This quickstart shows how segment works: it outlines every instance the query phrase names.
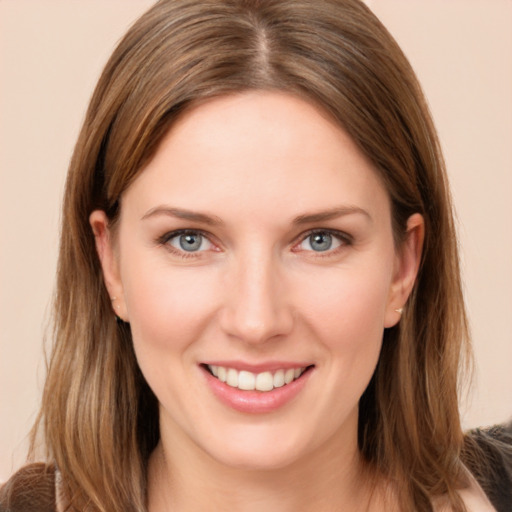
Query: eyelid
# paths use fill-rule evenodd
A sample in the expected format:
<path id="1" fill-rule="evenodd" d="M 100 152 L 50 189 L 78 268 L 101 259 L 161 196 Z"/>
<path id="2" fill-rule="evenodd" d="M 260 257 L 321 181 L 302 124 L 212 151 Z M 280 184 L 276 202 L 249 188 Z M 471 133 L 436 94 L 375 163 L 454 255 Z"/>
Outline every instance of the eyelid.
<path id="1" fill-rule="evenodd" d="M 328 256 L 336 253 L 339 249 L 353 244 L 353 237 L 348 233 L 338 230 L 330 228 L 314 228 L 303 232 L 295 238 L 291 248 L 293 252 L 303 252 L 315 253 L 316 257 Z M 168 243 L 172 239 L 185 234 L 198 234 L 204 237 L 213 245 L 215 250 L 219 251 L 219 243 L 215 241 L 212 234 L 201 229 L 191 228 L 183 228 L 167 232 L 156 239 L 157 244 L 165 247 L 171 252 L 177 255 L 185 258 L 190 257 L 197 257 L 203 253 L 209 251 L 193 251 L 189 252 L 175 248 Z M 298 245 L 305 241 L 308 237 L 317 233 L 326 233 L 334 237 L 340 241 L 341 245 L 335 248 L 324 251 L 318 251 L 299 249 Z"/>
<path id="2" fill-rule="evenodd" d="M 218 244 L 213 240 L 213 236 L 211 234 L 200 229 L 190 228 L 186 228 L 169 231 L 155 239 L 157 244 L 163 246 L 172 253 L 182 257 L 195 257 L 209 251 L 208 250 L 196 251 L 189 251 L 181 250 L 171 245 L 169 242 L 173 239 L 180 236 L 190 234 L 199 235 L 205 238 L 213 247 L 218 249 Z"/>
<path id="3" fill-rule="evenodd" d="M 194 229 L 187 228 L 183 229 L 178 229 L 169 231 L 165 233 L 157 238 L 157 242 L 162 243 L 166 243 L 173 238 L 183 235 L 190 234 L 198 234 L 204 236 L 209 239 L 209 235 L 201 230 L 199 229 Z"/>
<path id="4" fill-rule="evenodd" d="M 343 247 L 351 245 L 353 242 L 353 237 L 345 232 L 334 229 L 328 228 L 314 228 L 302 233 L 298 236 L 293 244 L 292 251 L 296 252 L 300 252 L 300 251 L 316 253 L 316 256 L 325 256 L 330 255 L 334 253 L 339 249 Z M 316 251 L 300 249 L 296 247 L 307 239 L 307 238 L 316 233 L 325 233 L 330 235 L 338 239 L 341 243 L 341 245 L 335 248 L 324 251 Z"/>

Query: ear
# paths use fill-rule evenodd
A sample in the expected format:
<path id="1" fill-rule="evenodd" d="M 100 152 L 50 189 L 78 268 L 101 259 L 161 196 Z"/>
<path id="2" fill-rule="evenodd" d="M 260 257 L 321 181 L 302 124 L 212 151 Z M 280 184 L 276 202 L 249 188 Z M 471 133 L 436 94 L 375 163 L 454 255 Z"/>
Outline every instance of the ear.
<path id="1" fill-rule="evenodd" d="M 124 297 L 124 293 L 119 268 L 119 264 L 114 245 L 112 234 L 109 228 L 108 218 L 103 210 L 95 210 L 90 215 L 89 220 L 95 239 L 95 243 L 102 269 L 104 281 L 112 302 L 112 307 L 115 314 L 124 321 L 128 322 Z"/>
<path id="2" fill-rule="evenodd" d="M 423 216 L 417 213 L 412 215 L 407 222 L 406 237 L 397 250 L 393 280 L 391 285 L 389 298 L 385 318 L 385 327 L 391 327 L 397 324 L 401 317 L 401 309 L 404 308 L 415 283 L 421 260 L 424 238 L 425 227 Z"/>

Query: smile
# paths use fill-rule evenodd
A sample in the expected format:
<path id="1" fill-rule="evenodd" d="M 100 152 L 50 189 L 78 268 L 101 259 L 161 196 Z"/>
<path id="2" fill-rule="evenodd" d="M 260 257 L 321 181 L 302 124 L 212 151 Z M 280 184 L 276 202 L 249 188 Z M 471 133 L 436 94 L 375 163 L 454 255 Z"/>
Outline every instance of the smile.
<path id="1" fill-rule="evenodd" d="M 253 366 L 238 362 L 231 364 L 221 361 L 201 364 L 206 384 L 221 403 L 239 412 L 252 414 L 271 413 L 285 406 L 296 398 L 306 386 L 315 369 L 315 365 L 294 364 L 274 362 Z"/>
<path id="2" fill-rule="evenodd" d="M 273 372 L 269 371 L 265 371 L 260 373 L 255 373 L 243 370 L 239 371 L 235 369 L 222 366 L 212 365 L 206 365 L 212 375 L 222 382 L 233 388 L 238 388 L 239 390 L 269 392 L 276 388 L 282 387 L 291 383 L 302 375 L 306 369 L 306 367 L 284 369 L 279 369 Z"/>

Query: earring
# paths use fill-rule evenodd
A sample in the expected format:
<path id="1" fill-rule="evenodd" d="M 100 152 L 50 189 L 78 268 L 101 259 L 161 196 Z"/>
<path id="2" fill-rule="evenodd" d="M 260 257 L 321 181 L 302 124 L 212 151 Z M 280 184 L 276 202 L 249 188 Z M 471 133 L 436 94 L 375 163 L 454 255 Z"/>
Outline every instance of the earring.
<path id="1" fill-rule="evenodd" d="M 114 303 L 117 299 L 117 297 L 112 297 L 111 300 L 114 311 L 115 313 L 115 311 L 120 309 L 120 306 L 119 305 L 115 305 Z"/>
<path id="2" fill-rule="evenodd" d="M 126 323 L 124 319 L 120 317 L 121 316 L 117 313 L 120 311 L 120 305 L 118 304 L 116 305 L 114 304 L 117 299 L 117 297 L 112 297 L 111 299 L 113 311 L 116 318 L 116 320 L 118 324 L 122 324 Z"/>
<path id="3" fill-rule="evenodd" d="M 399 309 L 395 309 L 394 311 L 401 315 L 403 312 L 403 308 L 397 308 Z"/>

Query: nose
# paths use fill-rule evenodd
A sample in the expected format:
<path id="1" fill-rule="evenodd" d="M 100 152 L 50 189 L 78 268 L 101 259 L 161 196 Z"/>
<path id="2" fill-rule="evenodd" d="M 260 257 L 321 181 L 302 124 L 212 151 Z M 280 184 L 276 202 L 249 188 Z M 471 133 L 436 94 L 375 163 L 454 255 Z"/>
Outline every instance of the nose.
<path id="1" fill-rule="evenodd" d="M 225 295 L 226 299 L 221 314 L 221 327 L 225 333 L 249 344 L 260 344 L 265 342 L 290 333 L 293 327 L 294 316 L 292 308 L 287 296 L 287 287 L 283 278 L 283 270 L 277 261 L 271 257 L 253 253 L 239 260 L 233 271 L 229 276 L 226 285 Z"/>

